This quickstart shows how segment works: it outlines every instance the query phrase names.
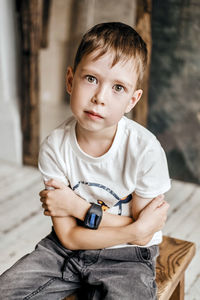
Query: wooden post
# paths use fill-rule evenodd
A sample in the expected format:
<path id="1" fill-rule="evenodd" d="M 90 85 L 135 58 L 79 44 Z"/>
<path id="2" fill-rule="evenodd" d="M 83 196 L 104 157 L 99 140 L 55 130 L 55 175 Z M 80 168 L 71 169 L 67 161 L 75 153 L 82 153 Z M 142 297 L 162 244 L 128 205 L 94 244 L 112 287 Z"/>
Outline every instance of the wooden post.
<path id="1" fill-rule="evenodd" d="M 43 0 L 21 0 L 17 1 L 20 17 L 21 45 L 21 113 L 23 137 L 23 163 L 26 164 L 35 166 L 37 165 L 39 146 L 39 131 L 40 127 L 39 116 L 39 51 L 42 44 L 44 48 L 47 44 L 47 29 L 49 13 L 50 0 L 47 1 Z"/>
<path id="2" fill-rule="evenodd" d="M 148 94 L 149 76 L 150 70 L 151 50 L 152 46 L 151 31 L 151 10 L 152 6 L 151 4 L 151 0 L 138 0 L 137 3 L 136 25 L 136 30 L 142 37 L 146 43 L 147 44 L 148 54 L 148 61 L 146 71 L 144 76 L 143 85 L 142 83 L 143 94 L 142 98 L 133 110 L 133 119 L 137 122 L 144 126 L 146 126 L 147 122 L 148 108 Z"/>
<path id="3" fill-rule="evenodd" d="M 181 280 L 180 278 L 180 281 L 177 286 L 172 295 L 170 298 L 170 300 L 184 300 L 184 277 L 185 277 L 183 273 Z"/>
<path id="4" fill-rule="evenodd" d="M 42 21 L 42 29 L 41 44 L 41 48 L 47 48 L 48 44 L 48 36 L 49 22 L 50 10 L 52 1 L 50 0 L 43 0 L 43 4 Z"/>
<path id="5" fill-rule="evenodd" d="M 20 4 L 20 12 L 21 46 L 22 57 L 21 58 L 21 112 L 22 120 L 23 142 L 23 160 L 24 164 L 33 165 L 37 165 L 37 160 L 39 145 L 39 81 L 38 58 L 41 40 L 42 0 L 22 0 Z"/>

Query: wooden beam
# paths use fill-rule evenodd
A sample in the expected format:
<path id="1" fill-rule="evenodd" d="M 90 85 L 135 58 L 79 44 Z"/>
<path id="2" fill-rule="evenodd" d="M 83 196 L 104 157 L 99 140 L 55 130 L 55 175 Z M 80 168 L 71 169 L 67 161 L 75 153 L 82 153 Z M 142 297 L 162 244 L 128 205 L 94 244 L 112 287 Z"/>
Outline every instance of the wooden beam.
<path id="1" fill-rule="evenodd" d="M 20 16 L 21 45 L 21 113 L 23 137 L 23 163 L 26 164 L 36 166 L 38 157 L 39 145 L 39 130 L 40 126 L 39 117 L 39 52 L 41 45 L 41 41 L 44 40 L 46 44 L 46 38 L 44 38 L 44 32 L 42 28 L 42 17 L 44 20 L 43 6 L 43 0 L 22 0 L 17 2 Z M 47 24 L 47 20 L 43 23 Z M 42 37 L 42 32 L 43 34 L 43 40 Z"/>
<path id="2" fill-rule="evenodd" d="M 151 13 L 152 5 L 151 0 L 138 0 L 137 3 L 136 25 L 136 31 L 140 34 L 147 45 L 148 55 L 148 61 L 146 71 L 144 75 L 143 84 L 142 83 L 143 94 L 142 98 L 133 110 L 133 119 L 137 122 L 144 126 L 146 126 L 147 122 L 148 110 L 148 97 L 149 75 L 150 71 L 151 51 L 152 46 L 151 29 Z"/>
<path id="3" fill-rule="evenodd" d="M 52 0 L 43 0 L 42 18 L 42 27 L 41 44 L 41 48 L 47 48 L 48 46 L 48 34 L 49 26 L 50 12 Z"/>
<path id="4" fill-rule="evenodd" d="M 42 0 L 22 0 L 21 3 L 20 13 L 21 19 L 21 34 L 22 63 L 22 95 L 22 110 L 21 108 L 22 116 L 23 144 L 23 160 L 24 164 L 33 165 L 37 165 L 37 161 L 39 146 L 39 81 L 38 60 L 40 45 L 41 38 L 42 12 Z"/>

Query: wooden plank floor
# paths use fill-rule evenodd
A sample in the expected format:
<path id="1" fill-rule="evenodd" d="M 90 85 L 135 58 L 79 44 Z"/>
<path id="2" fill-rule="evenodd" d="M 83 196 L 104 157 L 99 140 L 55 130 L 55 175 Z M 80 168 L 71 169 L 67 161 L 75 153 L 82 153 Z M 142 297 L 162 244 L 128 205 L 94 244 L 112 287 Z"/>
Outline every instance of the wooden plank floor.
<path id="1" fill-rule="evenodd" d="M 38 194 L 43 187 L 41 177 L 37 169 L 30 167 L 20 167 L 0 161 L 0 274 L 10 266 L 23 255 L 33 250 L 38 241 L 51 231 L 51 223 L 49 218 L 43 216 Z M 188 183 L 172 180 L 172 189 L 167 193 L 166 198 L 170 204 L 170 208 L 167 223 L 164 229 L 164 234 L 181 239 L 185 239 L 196 243 L 197 250 L 196 255 L 189 267 L 186 273 L 185 286 L 185 300 L 199 300 L 200 298 L 200 205 L 200 186 Z"/>

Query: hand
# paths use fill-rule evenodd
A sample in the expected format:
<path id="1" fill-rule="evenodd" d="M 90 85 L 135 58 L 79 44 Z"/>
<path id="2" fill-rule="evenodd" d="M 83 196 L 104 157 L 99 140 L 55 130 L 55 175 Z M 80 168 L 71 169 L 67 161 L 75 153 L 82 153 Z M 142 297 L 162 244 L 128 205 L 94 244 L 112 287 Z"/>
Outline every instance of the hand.
<path id="1" fill-rule="evenodd" d="M 141 212 L 139 215 L 138 220 L 136 221 L 139 227 L 139 229 L 141 233 L 141 240 L 138 241 L 138 245 L 144 245 L 148 243 L 151 239 L 154 233 L 162 229 L 165 224 L 167 217 L 167 212 L 169 208 L 169 204 L 165 201 L 164 200 L 164 195 L 160 195 L 152 200 Z"/>
<path id="2" fill-rule="evenodd" d="M 51 189 L 47 189 L 43 190 L 39 193 L 40 197 L 40 201 L 42 202 L 42 206 L 44 209 L 44 215 L 49 216 L 63 217 L 67 216 L 72 215 L 74 201 L 73 201 L 76 196 L 76 194 L 67 186 L 63 183 L 52 179 L 47 182 L 45 182 L 45 185 Z"/>

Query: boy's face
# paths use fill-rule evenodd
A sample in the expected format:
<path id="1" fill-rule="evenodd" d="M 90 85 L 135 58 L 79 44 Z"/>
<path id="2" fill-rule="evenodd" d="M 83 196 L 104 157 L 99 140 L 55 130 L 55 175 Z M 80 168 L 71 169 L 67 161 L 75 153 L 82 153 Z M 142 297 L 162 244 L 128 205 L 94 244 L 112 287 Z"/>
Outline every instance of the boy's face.
<path id="1" fill-rule="evenodd" d="M 102 133 L 105 129 L 109 128 L 115 132 L 117 124 L 123 115 L 131 110 L 139 100 L 142 94 L 142 90 L 135 90 L 137 79 L 137 75 L 134 69 L 134 61 L 130 60 L 126 61 L 127 62 L 120 61 L 112 67 L 113 56 L 111 51 L 107 53 L 95 60 L 94 58 L 98 56 L 98 50 L 92 53 L 83 57 L 74 74 L 71 67 L 68 68 L 67 77 L 67 90 L 70 95 L 70 103 L 72 111 L 76 119 L 77 119 L 79 128 L 89 131 Z"/>

